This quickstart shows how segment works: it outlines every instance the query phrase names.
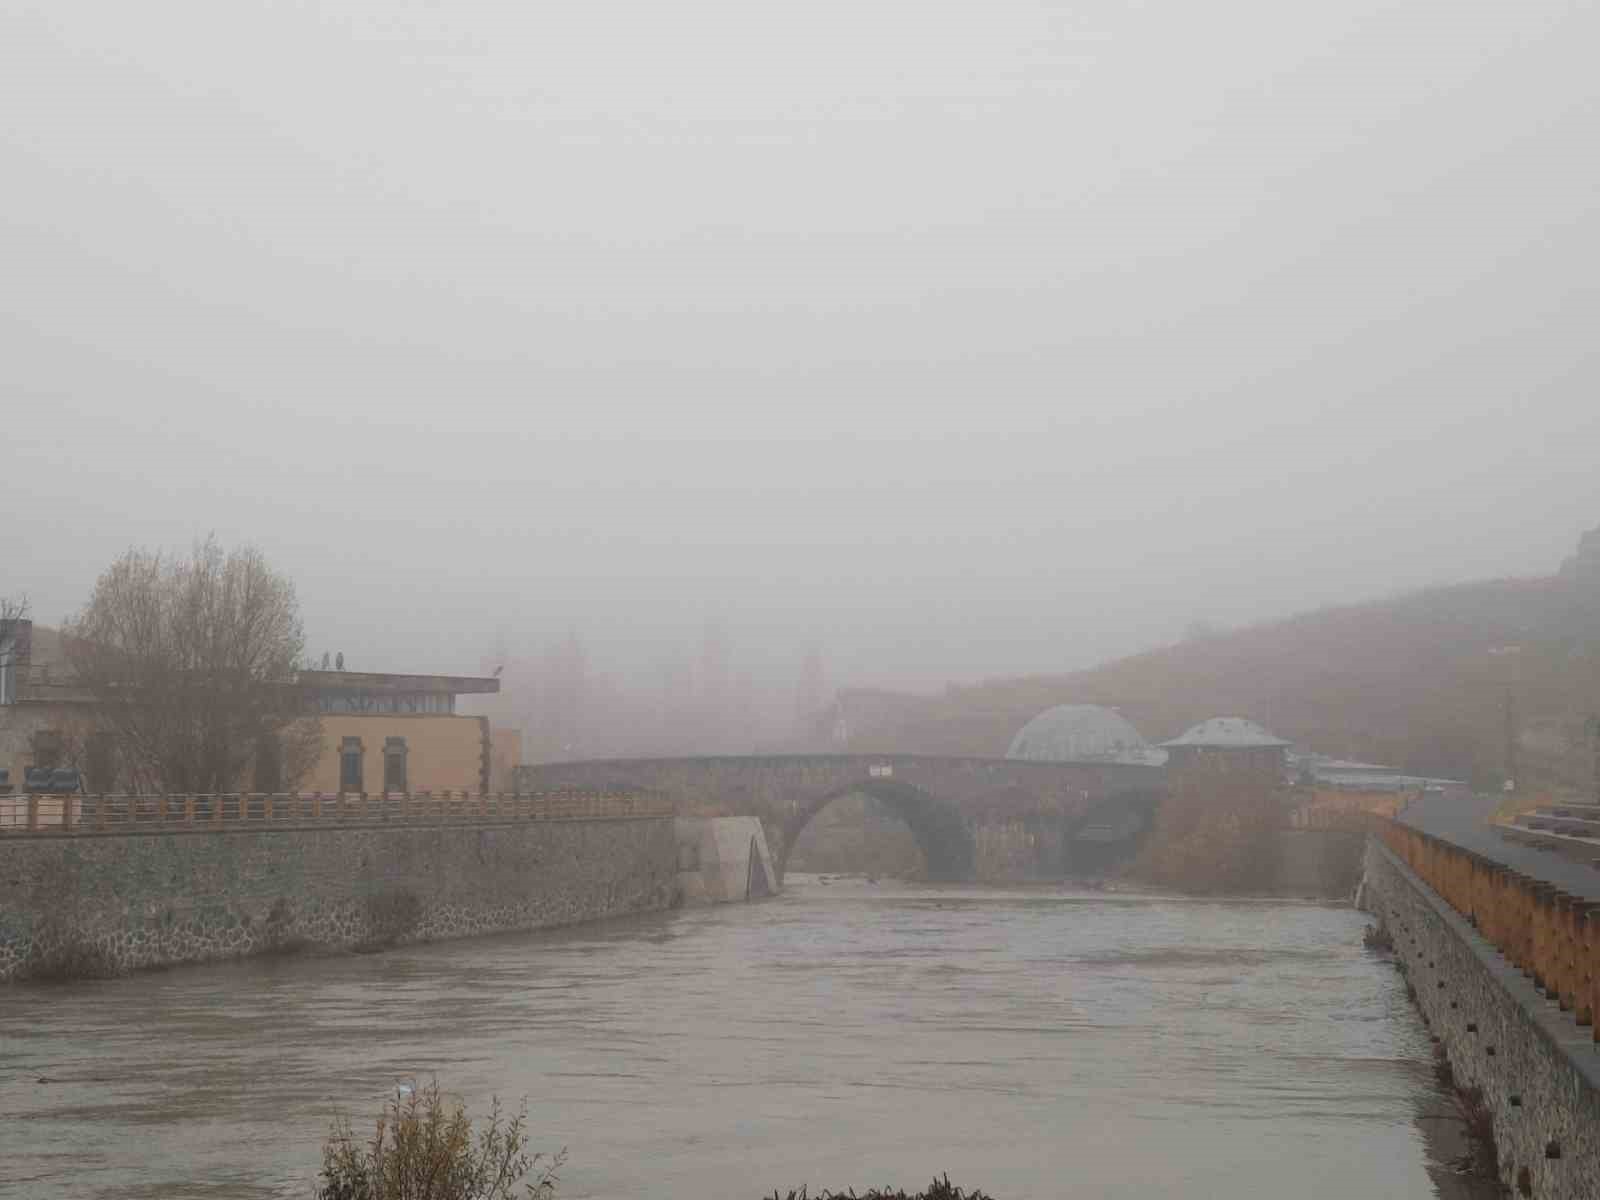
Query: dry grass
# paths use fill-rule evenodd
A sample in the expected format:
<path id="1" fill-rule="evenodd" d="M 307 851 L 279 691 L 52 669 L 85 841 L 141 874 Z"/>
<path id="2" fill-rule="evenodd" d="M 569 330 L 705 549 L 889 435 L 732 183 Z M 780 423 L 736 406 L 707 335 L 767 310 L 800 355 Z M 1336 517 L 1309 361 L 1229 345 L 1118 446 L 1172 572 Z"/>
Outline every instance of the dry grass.
<path id="1" fill-rule="evenodd" d="M 843 1192 L 824 1191 L 811 1198 L 805 1188 L 788 1192 L 786 1197 L 781 1197 L 775 1190 L 770 1200 L 993 1200 L 984 1193 L 977 1191 L 966 1191 L 950 1183 L 947 1175 L 941 1178 L 935 1178 L 926 1190 L 912 1195 L 901 1190 L 873 1189 L 858 1196 L 854 1190 Z"/>
<path id="2" fill-rule="evenodd" d="M 1455 1091 L 1454 1100 L 1471 1146 L 1468 1162 L 1463 1164 L 1484 1177 L 1497 1179 L 1499 1175 L 1498 1152 L 1494 1134 L 1494 1118 L 1480 1087 L 1473 1086 Z"/>
<path id="3" fill-rule="evenodd" d="M 507 1200 L 522 1193 L 532 1200 L 550 1200 L 554 1195 L 564 1151 L 551 1158 L 528 1153 L 525 1112 L 507 1121 L 496 1099 L 487 1123 L 475 1131 L 463 1105 L 444 1099 L 435 1079 L 427 1087 L 403 1086 L 386 1104 L 370 1141 L 357 1141 L 347 1120 L 336 1121 L 324 1148 L 316 1200 Z"/>
<path id="4" fill-rule="evenodd" d="M 1145 882 L 1193 893 L 1245 893 L 1268 890 L 1276 879 L 1277 831 L 1282 824 L 1281 807 L 1274 792 L 1251 781 L 1222 775 L 1182 781 L 1158 809 L 1152 830 L 1129 874 Z"/>

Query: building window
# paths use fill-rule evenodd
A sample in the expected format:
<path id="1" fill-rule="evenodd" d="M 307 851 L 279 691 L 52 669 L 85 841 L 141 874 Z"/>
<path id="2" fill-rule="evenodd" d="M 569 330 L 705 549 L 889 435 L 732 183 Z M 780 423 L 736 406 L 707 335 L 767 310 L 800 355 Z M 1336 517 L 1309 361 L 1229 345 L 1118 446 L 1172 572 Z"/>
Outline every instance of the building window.
<path id="1" fill-rule="evenodd" d="M 406 739 L 402 737 L 390 737 L 385 740 L 384 755 L 384 791 L 389 792 L 404 792 L 408 791 L 407 766 L 407 757 L 408 753 Z"/>
<path id="2" fill-rule="evenodd" d="M 347 737 L 342 739 L 340 755 L 340 792 L 363 792 L 364 786 L 363 749 L 361 739 L 357 737 Z"/>

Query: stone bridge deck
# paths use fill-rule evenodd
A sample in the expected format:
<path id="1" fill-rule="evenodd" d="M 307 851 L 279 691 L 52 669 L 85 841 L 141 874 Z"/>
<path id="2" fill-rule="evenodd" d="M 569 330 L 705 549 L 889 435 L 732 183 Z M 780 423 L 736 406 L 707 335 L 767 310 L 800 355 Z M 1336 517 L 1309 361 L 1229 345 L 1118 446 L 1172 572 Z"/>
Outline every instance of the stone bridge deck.
<path id="1" fill-rule="evenodd" d="M 951 880 L 1021 876 L 1058 877 L 1071 833 L 1106 805 L 1139 805 L 1144 813 L 1166 786 L 1162 768 L 1106 763 L 1045 763 L 1026 760 L 884 754 L 728 756 L 566 762 L 519 767 L 518 790 L 543 791 L 572 788 L 607 791 L 636 788 L 668 796 L 681 814 L 758 816 L 781 869 L 804 826 L 831 801 L 851 793 L 877 797 L 913 829 L 933 878 Z"/>

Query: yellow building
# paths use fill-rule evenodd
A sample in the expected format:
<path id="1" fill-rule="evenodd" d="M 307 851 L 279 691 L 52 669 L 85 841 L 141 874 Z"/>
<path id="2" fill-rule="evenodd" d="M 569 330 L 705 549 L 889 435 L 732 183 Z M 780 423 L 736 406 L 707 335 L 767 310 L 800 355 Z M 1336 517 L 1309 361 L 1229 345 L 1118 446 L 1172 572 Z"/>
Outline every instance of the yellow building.
<path id="1" fill-rule="evenodd" d="M 311 769 L 292 785 L 306 792 L 477 792 L 508 789 L 512 770 L 520 761 L 520 733 L 490 729 L 488 717 L 457 714 L 456 703 L 459 695 L 498 693 L 501 682 L 497 678 L 305 670 L 295 679 L 322 722 L 321 751 Z M 34 775 L 47 779 L 60 768 L 75 780 L 63 790 L 125 791 L 133 786 L 120 765 L 115 737 L 99 730 L 93 697 L 75 684 L 57 632 L 20 620 L 0 629 L 0 795 L 25 791 Z M 236 785 L 242 790 L 280 791 L 289 785 L 281 754 L 256 760 Z"/>
<path id="2" fill-rule="evenodd" d="M 313 695 L 322 725 L 322 753 L 307 777 L 299 783 L 300 790 L 333 793 L 491 791 L 499 784 L 496 759 L 515 752 L 498 731 L 492 734 L 487 717 L 456 714 L 457 696 L 499 692 L 499 679 L 479 677 L 387 674 L 340 671 L 307 671 L 297 681 Z"/>

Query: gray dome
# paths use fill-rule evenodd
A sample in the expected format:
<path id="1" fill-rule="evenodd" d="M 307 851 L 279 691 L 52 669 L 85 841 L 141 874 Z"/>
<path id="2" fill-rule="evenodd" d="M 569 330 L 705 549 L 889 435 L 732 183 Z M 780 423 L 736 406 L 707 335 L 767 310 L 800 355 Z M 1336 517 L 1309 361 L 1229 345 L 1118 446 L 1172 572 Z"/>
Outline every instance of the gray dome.
<path id="1" fill-rule="evenodd" d="M 1128 720 L 1113 709 L 1092 705 L 1060 705 L 1041 712 L 1026 723 L 1013 739 L 1005 757 L 1012 759 L 1055 762 L 1105 762 L 1135 765 L 1160 765 L 1167 758 L 1164 753 L 1151 747 Z"/>
<path id="2" fill-rule="evenodd" d="M 1162 744 L 1167 747 L 1198 747 L 1235 749 L 1285 747 L 1292 744 L 1277 737 L 1256 722 L 1241 717 L 1217 717 L 1194 725 L 1177 738 Z"/>

